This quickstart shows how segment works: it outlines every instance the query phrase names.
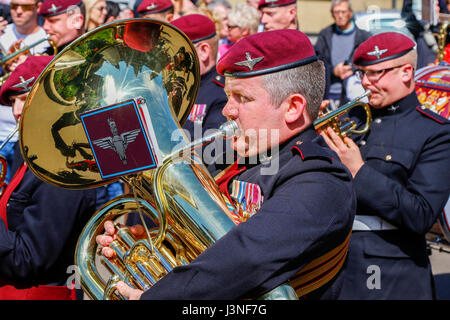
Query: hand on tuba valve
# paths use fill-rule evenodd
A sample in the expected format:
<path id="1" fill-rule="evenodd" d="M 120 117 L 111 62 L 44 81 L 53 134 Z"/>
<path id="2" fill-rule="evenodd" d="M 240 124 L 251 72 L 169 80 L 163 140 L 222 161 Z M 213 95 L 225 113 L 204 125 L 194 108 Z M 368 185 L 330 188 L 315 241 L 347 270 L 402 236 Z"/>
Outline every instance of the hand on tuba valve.
<path id="1" fill-rule="evenodd" d="M 325 132 L 328 127 L 331 127 L 336 134 L 342 138 L 349 136 L 353 134 L 360 135 L 366 133 L 369 129 L 371 124 L 372 118 L 370 108 L 368 104 L 360 101 L 371 94 L 370 90 L 364 91 L 364 93 L 353 100 L 335 110 L 329 112 L 325 114 L 320 116 L 314 123 L 315 128 L 318 133 Z M 354 121 L 347 118 L 343 119 L 339 119 L 350 110 L 358 106 L 363 107 L 366 113 L 366 122 L 364 126 L 360 131 L 356 129 L 357 125 Z M 323 109 L 324 105 L 320 108 Z"/>

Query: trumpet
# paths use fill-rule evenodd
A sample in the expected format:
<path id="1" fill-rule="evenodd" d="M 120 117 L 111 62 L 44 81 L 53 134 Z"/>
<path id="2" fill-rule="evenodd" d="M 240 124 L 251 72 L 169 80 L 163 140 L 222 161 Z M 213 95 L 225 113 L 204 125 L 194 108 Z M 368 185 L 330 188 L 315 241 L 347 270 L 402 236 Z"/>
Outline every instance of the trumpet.
<path id="1" fill-rule="evenodd" d="M 365 133 L 369 130 L 372 120 L 370 108 L 368 104 L 360 101 L 371 94 L 370 90 L 364 91 L 364 93 L 353 100 L 335 110 L 329 112 L 324 115 L 315 121 L 314 122 L 314 126 L 316 131 L 320 132 L 326 130 L 329 126 L 334 130 L 336 134 L 342 138 L 349 136 L 353 134 L 360 135 Z M 340 119 L 341 116 L 345 114 L 350 110 L 359 106 L 363 107 L 366 113 L 366 122 L 364 126 L 361 130 L 356 130 L 357 124 L 356 122 L 348 118 Z"/>
<path id="2" fill-rule="evenodd" d="M 0 61 L 0 67 L 4 68 L 4 66 L 20 55 L 25 54 L 30 55 L 30 50 L 40 44 L 46 41 L 48 41 L 48 42 L 52 48 L 55 54 L 57 53 L 57 49 L 56 45 L 53 41 L 49 39 L 49 35 L 45 37 L 36 41 L 31 44 L 20 49 L 8 55 L 3 56 Z M 4 84 L 9 77 L 11 73 L 7 73 L 0 77 L 0 86 Z"/>

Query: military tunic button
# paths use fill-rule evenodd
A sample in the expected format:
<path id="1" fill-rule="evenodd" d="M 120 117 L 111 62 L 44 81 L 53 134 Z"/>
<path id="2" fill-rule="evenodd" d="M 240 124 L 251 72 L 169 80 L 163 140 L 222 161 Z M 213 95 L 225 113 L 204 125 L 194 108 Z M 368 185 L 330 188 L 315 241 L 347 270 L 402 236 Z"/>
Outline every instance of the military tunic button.
<path id="1" fill-rule="evenodd" d="M 386 155 L 385 160 L 389 161 L 390 160 L 392 159 L 392 156 L 390 155 Z"/>
<path id="2" fill-rule="evenodd" d="M 378 124 L 382 122 L 381 118 L 377 118 L 373 121 Z"/>
<path id="3" fill-rule="evenodd" d="M 363 141 L 360 141 L 360 145 L 362 146 L 366 145 L 366 141 L 365 140 L 361 140 Z"/>

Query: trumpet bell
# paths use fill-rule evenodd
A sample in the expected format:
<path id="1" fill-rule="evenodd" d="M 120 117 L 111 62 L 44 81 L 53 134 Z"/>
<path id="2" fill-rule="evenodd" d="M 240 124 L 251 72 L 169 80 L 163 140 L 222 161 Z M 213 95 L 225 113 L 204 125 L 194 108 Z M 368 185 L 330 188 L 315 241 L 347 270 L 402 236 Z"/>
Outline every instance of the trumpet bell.
<path id="1" fill-rule="evenodd" d="M 20 147 L 26 163 L 35 175 L 48 183 L 61 187 L 75 189 L 95 187 L 108 183 L 114 180 L 102 180 L 98 167 L 80 118 L 81 113 L 139 97 L 144 97 L 154 127 L 158 145 L 163 155 L 169 153 L 179 141 L 172 141 L 169 133 L 179 128 L 187 118 L 190 109 L 197 95 L 199 83 L 199 66 L 194 62 L 197 58 L 195 49 L 187 37 L 172 26 L 160 21 L 145 19 L 130 19 L 110 23 L 85 34 L 69 45 L 55 57 L 37 79 L 26 101 L 20 122 Z M 172 117 L 165 116 L 169 109 Z"/>

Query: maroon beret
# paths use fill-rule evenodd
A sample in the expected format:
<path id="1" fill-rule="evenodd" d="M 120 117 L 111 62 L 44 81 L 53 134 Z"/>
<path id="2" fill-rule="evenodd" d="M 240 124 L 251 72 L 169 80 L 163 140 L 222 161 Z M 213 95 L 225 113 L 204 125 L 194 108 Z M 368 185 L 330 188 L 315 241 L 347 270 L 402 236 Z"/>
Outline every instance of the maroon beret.
<path id="1" fill-rule="evenodd" d="M 206 16 L 201 14 L 188 14 L 172 21 L 171 20 L 171 24 L 175 26 L 185 33 L 190 40 L 194 43 L 211 38 L 216 35 L 216 27 L 213 21 Z"/>
<path id="2" fill-rule="evenodd" d="M 74 6 L 78 6 L 81 5 L 82 1 L 80 0 L 44 0 L 44 1 L 41 6 L 38 14 L 44 17 L 49 17 L 61 14 L 66 12 L 73 8 Z"/>
<path id="3" fill-rule="evenodd" d="M 305 34 L 297 30 L 289 29 L 267 31 L 250 35 L 242 39 L 233 45 L 222 57 L 217 64 L 217 70 L 219 74 L 227 76 L 238 77 L 250 77 L 279 71 L 305 65 L 317 60 L 314 48 L 309 39 Z"/>
<path id="4" fill-rule="evenodd" d="M 171 0 L 143 0 L 137 9 L 137 12 L 142 15 L 163 12 L 173 8 L 173 4 Z"/>
<path id="5" fill-rule="evenodd" d="M 258 4 L 258 9 L 260 9 L 264 7 L 276 7 L 285 6 L 296 3 L 296 0 L 260 0 Z"/>
<path id="6" fill-rule="evenodd" d="M 416 43 L 406 35 L 396 32 L 387 32 L 378 34 L 372 36 L 358 47 L 354 54 L 353 61 L 355 65 L 366 66 L 401 57 L 416 47 Z"/>
<path id="7" fill-rule="evenodd" d="M 0 102 L 4 105 L 12 105 L 12 101 L 10 100 L 10 96 L 20 95 L 21 94 L 30 91 L 34 83 L 37 79 L 41 73 L 54 57 L 55 56 L 29 56 L 26 60 L 17 67 L 10 75 L 6 82 L 1 86 L 0 91 Z"/>

